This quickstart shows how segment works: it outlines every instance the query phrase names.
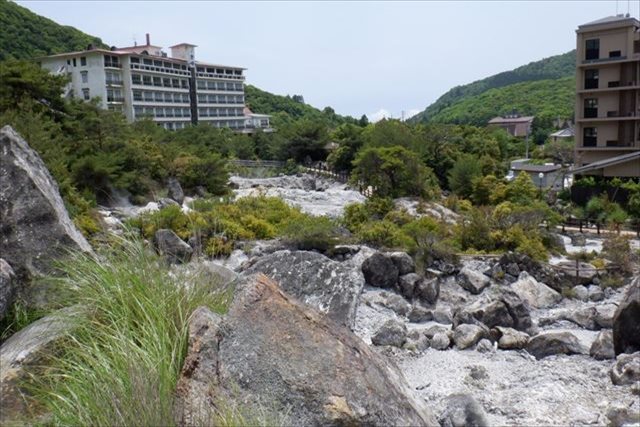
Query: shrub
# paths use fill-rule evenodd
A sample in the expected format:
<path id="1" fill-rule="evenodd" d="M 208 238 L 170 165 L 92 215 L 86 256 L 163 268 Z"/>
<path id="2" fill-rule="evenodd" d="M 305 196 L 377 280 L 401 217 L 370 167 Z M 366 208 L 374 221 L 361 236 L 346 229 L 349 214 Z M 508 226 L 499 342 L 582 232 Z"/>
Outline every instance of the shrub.
<path id="1" fill-rule="evenodd" d="M 402 232 L 398 226 L 388 221 L 371 221 L 362 225 L 358 230 L 356 235 L 360 242 L 378 247 L 402 249 L 409 251 L 415 250 L 416 245 L 412 238 Z"/>
<path id="2" fill-rule="evenodd" d="M 332 219 L 325 217 L 303 216 L 291 222 L 286 226 L 283 233 L 286 241 L 301 250 L 318 250 L 324 252 L 332 248 L 340 242 L 340 234 L 336 223 Z"/>
<path id="3" fill-rule="evenodd" d="M 615 265 L 620 273 L 629 274 L 633 272 L 633 267 L 635 262 L 633 254 L 630 247 L 630 241 L 629 237 L 621 235 L 615 235 L 607 237 L 603 244 L 603 255 Z"/>

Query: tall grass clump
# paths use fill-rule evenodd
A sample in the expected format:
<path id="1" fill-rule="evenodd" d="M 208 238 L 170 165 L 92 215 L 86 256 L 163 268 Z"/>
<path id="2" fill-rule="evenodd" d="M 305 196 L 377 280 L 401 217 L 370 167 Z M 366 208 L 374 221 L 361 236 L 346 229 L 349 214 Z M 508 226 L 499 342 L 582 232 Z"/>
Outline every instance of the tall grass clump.
<path id="1" fill-rule="evenodd" d="M 77 255 L 62 268 L 66 274 L 63 281 L 70 294 L 70 302 L 82 308 L 81 314 L 73 318 L 74 327 L 58 346 L 50 364 L 38 378 L 35 388 L 37 399 L 52 413 L 54 425 L 87 425 L 98 426 L 131 425 L 165 426 L 174 424 L 173 409 L 174 393 L 187 348 L 188 319 L 196 307 L 203 305 L 222 313 L 228 304 L 230 292 L 222 289 L 215 283 L 202 283 L 204 275 L 183 273 L 172 271 L 140 242 L 123 240 L 96 258 L 86 255 Z"/>

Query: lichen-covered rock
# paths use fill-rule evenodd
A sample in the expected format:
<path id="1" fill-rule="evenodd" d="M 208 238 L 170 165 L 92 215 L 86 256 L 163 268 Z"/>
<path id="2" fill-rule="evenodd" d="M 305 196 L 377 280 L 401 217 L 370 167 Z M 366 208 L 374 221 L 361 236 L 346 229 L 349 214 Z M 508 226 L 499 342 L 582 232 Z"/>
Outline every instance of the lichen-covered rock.
<path id="1" fill-rule="evenodd" d="M 314 307 L 338 323 L 352 328 L 354 324 L 359 298 L 365 283 L 362 273 L 348 264 L 334 261 L 321 254 L 315 252 L 283 250 L 261 257 L 245 268 L 244 275 L 250 275 L 256 273 L 263 273 L 275 280 L 284 291 L 300 300 L 304 303 Z"/>
<path id="2" fill-rule="evenodd" d="M 154 246 L 157 252 L 167 260 L 167 262 L 175 264 L 184 263 L 189 261 L 193 252 L 192 248 L 171 230 L 167 229 L 158 229 L 154 236 Z"/>
<path id="3" fill-rule="evenodd" d="M 184 192 L 179 182 L 176 178 L 172 177 L 167 180 L 168 197 L 176 202 L 181 206 L 185 197 Z"/>
<path id="4" fill-rule="evenodd" d="M 437 332 L 431 339 L 430 343 L 431 347 L 437 350 L 444 350 L 448 349 L 451 344 L 450 338 L 446 333 L 442 332 Z"/>
<path id="5" fill-rule="evenodd" d="M 381 252 L 376 252 L 362 263 L 362 270 L 366 283 L 374 287 L 387 288 L 392 288 L 398 282 L 399 274 L 398 269 L 392 259 Z"/>
<path id="6" fill-rule="evenodd" d="M 426 303 L 431 305 L 436 303 L 438 299 L 440 292 L 440 280 L 437 278 L 423 278 L 417 282 L 414 293 L 417 298 Z"/>
<path id="7" fill-rule="evenodd" d="M 615 363 L 611 369 L 610 374 L 612 381 L 615 385 L 628 385 L 640 382 L 640 352 L 637 352 L 630 354 L 625 353 L 617 355 Z"/>
<path id="8" fill-rule="evenodd" d="M 495 335 L 498 340 L 498 348 L 506 350 L 517 350 L 526 348 L 530 338 L 528 334 L 509 327 L 502 327 L 498 326 L 493 330 L 497 332 Z"/>
<path id="9" fill-rule="evenodd" d="M 383 297 L 380 301 L 382 305 L 390 309 L 400 316 L 405 316 L 409 313 L 411 309 L 411 305 L 401 296 L 394 293 L 390 293 Z"/>
<path id="10" fill-rule="evenodd" d="M 520 297 L 528 302 L 531 307 L 536 308 L 547 308 L 556 304 L 562 300 L 562 295 L 556 291 L 542 283 L 539 282 L 525 271 L 522 271 L 518 277 L 518 280 L 510 285 L 510 288 Z"/>
<path id="11" fill-rule="evenodd" d="M 463 350 L 471 347 L 477 343 L 480 339 L 488 337 L 488 331 L 484 328 L 478 325 L 466 324 L 461 324 L 455 328 L 454 333 L 453 340 L 455 344 L 458 349 Z"/>
<path id="12" fill-rule="evenodd" d="M 189 347 L 177 388 L 176 416 L 178 425 L 193 425 L 215 411 L 213 396 L 240 403 L 249 410 L 267 404 L 271 411 L 279 414 L 287 413 L 290 425 L 437 425 L 437 421 L 423 402 L 416 399 L 397 367 L 374 351 L 347 329 L 329 321 L 312 307 L 302 305 L 286 295 L 275 283 L 262 275 L 248 277 L 238 288 L 227 315 L 221 319 L 202 307 L 193 314 L 189 330 Z"/>
<path id="13" fill-rule="evenodd" d="M 0 258 L 0 320 L 3 319 L 10 306 L 17 288 L 17 283 L 15 279 L 15 273 L 11 267 L 4 259 Z"/>
<path id="14" fill-rule="evenodd" d="M 371 339 L 373 344 L 379 346 L 388 346 L 401 347 L 407 341 L 407 329 L 405 324 L 395 319 L 389 319 L 375 332 Z"/>
<path id="15" fill-rule="evenodd" d="M 26 412 L 26 401 L 23 394 L 28 394 L 29 390 L 23 390 L 22 383 L 28 377 L 31 369 L 40 364 L 47 357 L 51 355 L 51 349 L 73 326 L 72 318 L 79 313 L 81 309 L 77 307 L 69 307 L 44 317 L 32 323 L 14 334 L 0 346 L 0 409 L 0 425 L 12 425 L 11 420 L 23 416 Z"/>
<path id="16" fill-rule="evenodd" d="M 596 338 L 592 344 L 589 352 L 592 357 L 598 360 L 615 359 L 615 354 L 613 344 L 613 335 L 611 330 L 603 330 L 598 333 Z"/>
<path id="17" fill-rule="evenodd" d="M 490 285 L 490 279 L 486 276 L 480 272 L 473 270 L 468 267 L 463 267 L 460 271 L 458 277 L 458 282 L 460 285 L 462 287 L 473 294 L 480 294 L 484 289 Z"/>
<path id="18" fill-rule="evenodd" d="M 588 349 L 583 347 L 576 336 L 569 332 L 545 331 L 531 338 L 527 345 L 526 350 L 537 359 L 541 359 L 548 356 L 558 354 L 588 354 Z"/>
<path id="19" fill-rule="evenodd" d="M 613 333 L 614 347 L 616 355 L 623 353 L 631 353 L 640 351 L 640 276 L 636 276 L 628 288 L 626 293 L 615 314 L 613 322 Z"/>
<path id="20" fill-rule="evenodd" d="M 443 427 L 488 427 L 489 425 L 485 412 L 481 405 L 469 394 L 460 393 L 448 396 L 446 399 L 446 405 L 445 409 L 439 418 L 440 426 Z"/>
<path id="21" fill-rule="evenodd" d="M 415 263 L 413 259 L 410 255 L 405 252 L 393 252 L 388 255 L 397 268 L 400 276 L 415 272 Z"/>
<path id="22" fill-rule="evenodd" d="M 412 299 L 415 293 L 417 284 L 422 280 L 421 276 L 415 273 L 410 273 L 399 276 L 398 281 L 398 289 L 401 295 L 408 299 Z"/>
<path id="23" fill-rule="evenodd" d="M 0 131 L 0 254 L 11 266 L 19 283 L 28 283 L 29 277 L 53 273 L 53 261 L 67 256 L 70 250 L 92 253 L 90 245 L 75 226 L 69 217 L 59 192 L 58 186 L 41 159 L 10 126 L 5 126 Z"/>
<path id="24" fill-rule="evenodd" d="M 433 320 L 433 311 L 425 308 L 418 304 L 414 304 L 411 309 L 407 316 L 410 322 L 419 323 Z"/>

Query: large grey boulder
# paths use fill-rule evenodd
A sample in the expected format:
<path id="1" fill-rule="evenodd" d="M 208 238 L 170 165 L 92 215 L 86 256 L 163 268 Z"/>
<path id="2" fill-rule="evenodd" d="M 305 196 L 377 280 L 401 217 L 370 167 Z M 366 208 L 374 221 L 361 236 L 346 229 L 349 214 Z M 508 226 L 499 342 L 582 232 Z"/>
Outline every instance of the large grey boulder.
<path id="1" fill-rule="evenodd" d="M 400 275 L 406 275 L 404 274 L 414 273 L 416 268 L 415 263 L 413 259 L 410 255 L 405 252 L 393 252 L 388 255 L 392 261 L 396 266 Z"/>
<path id="2" fill-rule="evenodd" d="M 70 219 L 60 195 L 58 186 L 38 154 L 9 126 L 5 126 L 0 131 L 0 254 L 11 266 L 16 274 L 19 283 L 26 283 L 30 277 L 53 273 L 52 261 L 60 259 L 68 255 L 70 250 L 92 252 L 90 245 L 78 230 Z"/>
<path id="3" fill-rule="evenodd" d="M 414 297 L 418 283 L 423 279 L 421 276 L 415 273 L 407 273 L 409 274 L 400 275 L 398 281 L 397 285 L 399 293 L 408 299 L 412 299 Z"/>
<path id="4" fill-rule="evenodd" d="M 510 314 L 506 305 L 500 300 L 487 302 L 478 301 L 464 310 L 474 318 L 490 328 L 497 326 L 513 327 L 514 321 Z M 473 323 L 471 322 L 460 322 L 463 323 Z"/>
<path id="5" fill-rule="evenodd" d="M 415 297 L 428 304 L 432 305 L 436 303 L 440 294 L 440 279 L 436 278 L 421 278 L 416 284 L 414 293 Z"/>
<path id="6" fill-rule="evenodd" d="M 30 369 L 42 363 L 46 358 L 51 356 L 51 350 L 64 335 L 73 328 L 73 317 L 77 316 L 80 311 L 79 307 L 69 307 L 37 320 L 14 334 L 0 346 L 0 409 L 0 425 L 10 424 L 11 420 L 26 414 L 26 401 L 24 396 L 28 394 L 28 390 L 24 390 L 22 383 L 28 377 Z"/>
<path id="7" fill-rule="evenodd" d="M 526 350 L 537 359 L 541 359 L 548 356 L 559 354 L 588 354 L 588 349 L 583 347 L 576 336 L 569 332 L 545 331 L 531 338 L 527 345 Z"/>
<path id="8" fill-rule="evenodd" d="M 454 331 L 453 340 L 457 348 L 461 350 L 469 348 L 476 344 L 480 339 L 488 337 L 488 330 L 478 325 L 466 324 L 462 324 L 457 326 Z"/>
<path id="9" fill-rule="evenodd" d="M 283 250 L 259 258 L 252 264 L 246 268 L 243 274 L 248 275 L 256 273 L 263 273 L 275 280 L 284 291 L 325 314 L 338 323 L 353 328 L 355 321 L 356 311 L 365 281 L 361 273 L 347 264 L 334 261 L 321 254 L 315 252 Z"/>
<path id="10" fill-rule="evenodd" d="M 168 197 L 176 202 L 180 205 L 183 203 L 185 196 L 182 188 L 179 182 L 176 178 L 172 177 L 167 180 Z"/>
<path id="11" fill-rule="evenodd" d="M 371 339 L 373 344 L 379 346 L 390 346 L 401 347 L 407 341 L 407 328 L 405 324 L 395 319 L 389 319 L 375 332 Z"/>
<path id="12" fill-rule="evenodd" d="M 301 304 L 283 292 L 278 285 L 263 275 L 247 277 L 239 286 L 227 314 L 223 319 L 204 308 L 198 309 L 192 316 L 189 328 L 189 347 L 177 388 L 176 420 L 179 425 L 193 425 L 208 419 L 207 415 L 215 411 L 215 397 L 242 404 L 248 410 L 266 407 L 278 414 L 287 413 L 291 425 L 438 425 L 436 420 L 422 401 L 416 399 L 397 367 L 374 351 L 350 331 L 328 320 L 314 308 Z"/>
<path id="13" fill-rule="evenodd" d="M 526 271 L 538 281 L 543 283 L 559 292 L 566 284 L 568 279 L 566 275 L 557 271 L 547 264 L 538 262 L 523 253 L 510 252 L 502 255 L 498 262 L 507 273 L 510 271 L 515 273 L 516 278 L 521 271 Z"/>
<path id="14" fill-rule="evenodd" d="M 174 264 L 186 263 L 190 260 L 193 252 L 192 248 L 171 230 L 167 229 L 158 229 L 154 236 L 154 246 L 157 252 L 167 260 L 167 262 Z"/>
<path id="15" fill-rule="evenodd" d="M 542 283 L 539 282 L 527 272 L 523 270 L 518 277 L 518 280 L 510 285 L 510 288 L 520 297 L 528 302 L 531 307 L 536 308 L 547 308 L 556 304 L 562 300 L 562 295 L 556 291 Z"/>
<path id="16" fill-rule="evenodd" d="M 458 277 L 458 282 L 460 285 L 462 287 L 473 294 L 480 294 L 484 289 L 490 285 L 490 278 L 478 271 L 473 270 L 468 267 L 463 267 L 460 271 Z"/>
<path id="17" fill-rule="evenodd" d="M 0 258 L 0 320 L 2 320 L 5 316 L 10 307 L 12 301 L 17 287 L 17 283 L 15 279 L 15 273 L 11 267 L 4 259 Z"/>
<path id="18" fill-rule="evenodd" d="M 462 393 L 450 395 L 446 399 L 445 408 L 439 418 L 440 426 L 443 427 L 488 427 L 489 425 L 484 408 L 469 394 Z"/>
<path id="19" fill-rule="evenodd" d="M 506 350 L 517 350 L 526 348 L 530 338 L 528 334 L 508 327 L 501 327 L 499 326 L 492 330 L 492 334 L 498 341 L 498 348 Z"/>
<path id="20" fill-rule="evenodd" d="M 590 348 L 590 355 L 594 358 L 598 360 L 615 359 L 615 355 L 613 343 L 613 335 L 611 330 L 603 330 L 598 333 L 596 338 L 592 344 Z"/>
<path id="21" fill-rule="evenodd" d="M 564 268 L 567 279 L 574 283 L 581 285 L 586 285 L 593 282 L 594 279 L 597 275 L 597 271 L 595 267 L 588 263 L 580 261 L 576 263 L 575 261 L 565 261 L 558 263 L 558 266 Z"/>
<path id="22" fill-rule="evenodd" d="M 513 325 L 512 327 L 518 330 L 530 332 L 533 328 L 533 322 L 531 316 L 531 310 L 527 301 L 519 297 L 513 290 L 506 288 L 502 288 L 500 291 L 500 301 L 504 303 L 513 321 Z"/>
<path id="23" fill-rule="evenodd" d="M 628 385 L 640 382 L 640 352 L 637 352 L 630 354 L 625 353 L 617 355 L 615 364 L 612 367 L 610 371 L 610 376 L 614 385 Z"/>
<path id="24" fill-rule="evenodd" d="M 364 274 L 365 282 L 372 286 L 383 288 L 391 288 L 397 284 L 399 276 L 399 272 L 397 267 L 391 258 L 380 252 L 376 252 L 362 263 L 362 273 Z"/>
<path id="25" fill-rule="evenodd" d="M 613 322 L 613 334 L 614 348 L 616 355 L 623 353 L 633 353 L 640 350 L 640 276 L 636 276 L 628 288 L 626 293 L 615 314 Z"/>

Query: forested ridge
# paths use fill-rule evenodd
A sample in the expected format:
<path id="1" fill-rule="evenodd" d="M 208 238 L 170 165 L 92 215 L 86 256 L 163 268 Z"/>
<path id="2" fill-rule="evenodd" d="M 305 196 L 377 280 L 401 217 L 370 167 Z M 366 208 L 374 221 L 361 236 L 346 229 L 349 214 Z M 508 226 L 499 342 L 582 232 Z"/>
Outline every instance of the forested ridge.
<path id="1" fill-rule="evenodd" d="M 410 119 L 412 123 L 425 122 L 443 122 L 452 123 L 479 124 L 480 115 L 474 116 L 462 113 L 470 107 L 480 106 L 487 99 L 479 97 L 486 92 L 493 90 L 493 98 L 500 101 L 491 105 L 499 111 L 508 111 L 521 104 L 521 99 L 526 92 L 518 92 L 518 89 L 534 89 L 532 94 L 527 93 L 527 97 L 534 96 L 530 103 L 536 107 L 532 109 L 527 114 L 536 114 L 554 109 L 567 113 L 567 119 L 571 116 L 574 101 L 562 97 L 562 104 L 553 105 L 559 101 L 556 97 L 548 100 L 544 97 L 550 90 L 560 89 L 563 93 L 574 89 L 573 82 L 565 78 L 575 75 L 575 50 L 563 54 L 547 58 L 467 84 L 452 88 L 434 102 L 423 111 Z M 539 85 L 511 87 L 517 84 L 539 82 Z M 550 88 L 546 91 L 539 90 L 548 84 Z"/>

